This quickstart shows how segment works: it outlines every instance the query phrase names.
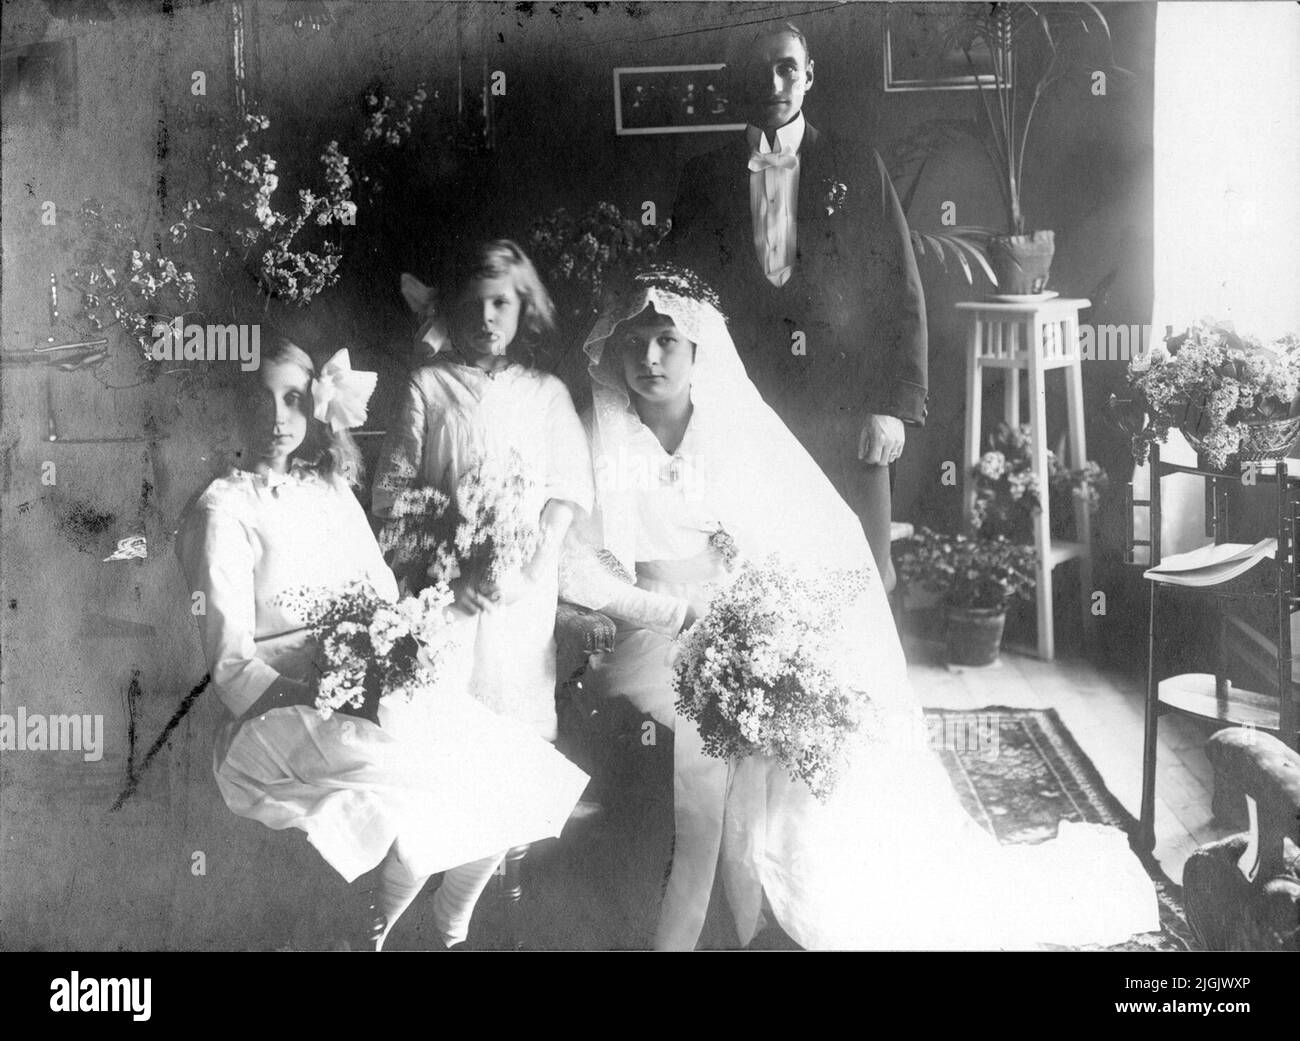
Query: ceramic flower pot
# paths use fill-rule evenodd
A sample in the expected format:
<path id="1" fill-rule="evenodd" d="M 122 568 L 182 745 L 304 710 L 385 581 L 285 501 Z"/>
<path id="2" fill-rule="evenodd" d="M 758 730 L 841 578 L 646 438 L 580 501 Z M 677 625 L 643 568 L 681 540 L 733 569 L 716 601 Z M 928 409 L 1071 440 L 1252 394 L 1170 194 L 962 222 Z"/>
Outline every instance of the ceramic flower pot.
<path id="1" fill-rule="evenodd" d="M 1047 230 L 1025 235 L 996 235 L 990 240 L 988 249 L 989 259 L 998 280 L 997 293 L 1013 295 L 1029 295 L 1041 293 L 1046 289 L 1054 250 L 1054 231 Z"/>
<path id="2" fill-rule="evenodd" d="M 1006 617 L 1006 608 L 967 608 L 948 606 L 946 610 L 947 616 L 947 660 L 950 665 L 987 666 L 998 660 Z"/>

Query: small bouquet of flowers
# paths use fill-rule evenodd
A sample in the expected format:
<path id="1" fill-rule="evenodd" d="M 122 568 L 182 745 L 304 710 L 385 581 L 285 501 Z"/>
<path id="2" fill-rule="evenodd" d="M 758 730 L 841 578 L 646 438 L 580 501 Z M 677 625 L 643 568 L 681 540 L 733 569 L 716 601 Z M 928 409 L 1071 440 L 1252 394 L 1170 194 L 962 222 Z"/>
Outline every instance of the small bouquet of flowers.
<path id="1" fill-rule="evenodd" d="M 873 709 L 869 697 L 848 685 L 835 665 L 838 653 L 834 642 L 845 608 L 866 589 L 866 574 L 859 572 L 799 573 L 773 556 L 762 563 L 741 562 L 734 582 L 716 594 L 707 613 L 683 637 L 674 675 L 678 711 L 698 724 L 707 754 L 719 757 L 773 756 L 823 801 L 831 794 L 844 765 L 846 739 L 861 728 Z"/>
<path id="2" fill-rule="evenodd" d="M 1207 319 L 1193 323 L 1187 332 L 1130 361 L 1128 376 L 1150 420 L 1132 434 L 1132 452 L 1137 463 L 1145 463 L 1150 446 L 1165 441 L 1171 428 L 1178 428 L 1215 469 L 1223 469 L 1229 457 L 1240 454 L 1245 458 L 1286 454 L 1300 429 L 1300 341 L 1291 333 L 1268 345 Z"/>
<path id="3" fill-rule="evenodd" d="M 445 581 L 428 586 L 417 595 L 391 602 L 378 595 L 366 581 L 353 581 L 338 589 L 303 588 L 282 595 L 282 602 L 306 621 L 306 626 L 320 649 L 321 673 L 314 707 L 327 720 L 335 711 L 355 715 L 378 723 L 378 700 L 391 695 L 401 695 L 409 699 L 418 691 L 435 682 L 453 645 L 449 637 L 453 623 L 446 612 L 454 598 Z"/>
<path id="4" fill-rule="evenodd" d="M 434 488 L 411 487 L 413 474 L 399 472 L 394 479 L 406 485 L 398 488 L 390 520 L 380 533 L 379 543 L 398 579 L 405 579 L 409 587 L 417 590 L 430 580 L 446 584 L 463 575 L 474 575 L 481 582 L 494 583 L 530 562 L 539 544 L 538 514 L 528 506 L 533 486 L 519 454 L 513 450 L 504 459 L 486 460 L 466 471 L 457 484 L 453 498 Z"/>

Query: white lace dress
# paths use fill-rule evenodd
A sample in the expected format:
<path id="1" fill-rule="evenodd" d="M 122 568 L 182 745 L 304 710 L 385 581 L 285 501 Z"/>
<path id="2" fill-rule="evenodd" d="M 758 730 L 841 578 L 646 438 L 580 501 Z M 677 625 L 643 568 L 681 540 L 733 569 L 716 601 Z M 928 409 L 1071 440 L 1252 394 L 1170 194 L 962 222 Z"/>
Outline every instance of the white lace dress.
<path id="1" fill-rule="evenodd" d="M 486 457 L 518 452 L 534 482 L 529 509 L 539 516 L 548 499 L 565 500 L 588 512 L 592 505 L 593 491 L 587 442 L 568 392 L 557 378 L 517 364 L 491 374 L 444 353 L 412 375 L 390 429 L 374 483 L 372 509 L 378 517 L 390 516 L 393 476 L 403 472 L 415 475 L 418 483 L 452 493 L 460 477 Z M 496 712 L 521 720 L 550 741 L 556 737 L 554 631 L 557 596 L 556 575 L 544 575 L 524 598 L 478 615 L 471 694 Z"/>
<path id="2" fill-rule="evenodd" d="M 323 479 L 307 468 L 296 468 L 290 475 L 265 477 L 237 469 L 211 483 L 182 518 L 177 544 L 181 565 L 203 611 L 197 618 L 214 688 L 233 714 L 217 736 L 213 768 L 224 799 L 233 811 L 277 829 L 300 828 L 322 855 L 348 882 L 375 866 L 399 838 L 406 861 L 418 875 L 437 872 L 559 833 L 588 777 L 519 723 L 497 716 L 464 693 L 472 666 L 470 644 L 437 683 L 410 701 L 389 697 L 380 702 L 380 725 L 341 713 L 324 720 L 308 705 L 280 708 L 240 721 L 278 675 L 299 679 L 309 676 L 314 650 L 298 619 L 277 601 L 281 592 L 305 586 L 336 587 L 352 579 L 368 579 L 382 596 L 397 597 L 393 575 L 384 564 L 360 504 L 342 481 Z"/>

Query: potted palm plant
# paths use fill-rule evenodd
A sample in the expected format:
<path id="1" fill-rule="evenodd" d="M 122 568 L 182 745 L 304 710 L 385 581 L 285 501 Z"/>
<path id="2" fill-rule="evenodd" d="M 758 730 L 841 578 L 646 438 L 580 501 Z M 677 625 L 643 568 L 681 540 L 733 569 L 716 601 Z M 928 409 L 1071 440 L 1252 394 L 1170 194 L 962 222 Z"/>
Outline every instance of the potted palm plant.
<path id="1" fill-rule="evenodd" d="M 949 270 L 949 259 L 959 266 L 968 285 L 975 285 L 975 265 L 994 286 L 998 284 L 996 275 L 988 260 L 988 244 L 997 231 L 986 227 L 974 226 L 947 227 L 942 230 L 920 229 L 913 221 L 911 211 L 927 167 L 933 156 L 969 129 L 963 121 L 942 119 L 923 121 L 909 133 L 894 142 L 889 152 L 889 166 L 896 183 L 902 184 L 905 171 L 914 167 L 906 187 L 901 190 L 900 205 L 907 220 L 913 249 L 918 258 L 931 256 L 945 271 Z"/>
<path id="2" fill-rule="evenodd" d="M 1022 3 L 954 4 L 945 44 L 961 49 L 977 82 L 983 145 L 996 169 L 1006 217 L 1007 233 L 990 236 L 987 249 L 1000 291 L 1006 294 L 1037 294 L 1045 290 L 1054 253 L 1054 231 L 1030 228 L 1022 208 L 1023 175 L 1026 147 L 1040 100 L 1069 69 L 1080 38 L 1094 34 L 1110 45 L 1110 30 L 1106 18 L 1093 3 Z M 1034 37 L 1047 46 L 1047 55 L 1036 76 L 1025 80 L 1023 71 L 1030 67 L 1028 41 Z M 1017 91 L 1012 80 L 1013 48 L 1017 55 L 1017 70 L 1024 80 Z M 976 53 L 986 60 L 986 69 L 977 68 Z M 1127 71 L 1109 62 L 1111 70 L 1126 75 Z"/>
<path id="3" fill-rule="evenodd" d="M 1035 572 L 1036 552 L 1032 546 L 1016 545 L 1003 536 L 984 538 L 941 534 L 925 527 L 903 542 L 895 553 L 901 578 L 908 583 L 916 583 L 942 597 L 947 617 L 947 661 L 953 665 L 987 666 L 998 660 L 1007 609 L 1014 598 L 1029 600 L 1036 585 Z"/>

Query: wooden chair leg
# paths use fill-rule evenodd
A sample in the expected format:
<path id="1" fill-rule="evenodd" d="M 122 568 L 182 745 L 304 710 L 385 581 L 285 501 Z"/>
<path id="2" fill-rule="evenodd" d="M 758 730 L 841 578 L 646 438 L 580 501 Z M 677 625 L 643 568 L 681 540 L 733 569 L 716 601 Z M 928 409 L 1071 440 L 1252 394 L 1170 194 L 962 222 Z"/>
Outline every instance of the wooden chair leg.
<path id="1" fill-rule="evenodd" d="M 1151 852 L 1155 845 L 1154 822 L 1154 808 L 1156 765 L 1158 745 L 1158 682 L 1155 657 L 1155 612 L 1157 591 L 1153 582 L 1150 594 L 1148 645 L 1148 672 L 1145 708 L 1145 718 L 1138 846 L 1141 852 Z"/>
<path id="2" fill-rule="evenodd" d="M 506 917 L 510 948 L 516 951 L 523 950 L 524 940 L 522 901 L 523 889 L 522 864 L 529 849 L 528 844 L 510 849 L 505 856 L 503 866 L 503 894 L 506 905 Z"/>

